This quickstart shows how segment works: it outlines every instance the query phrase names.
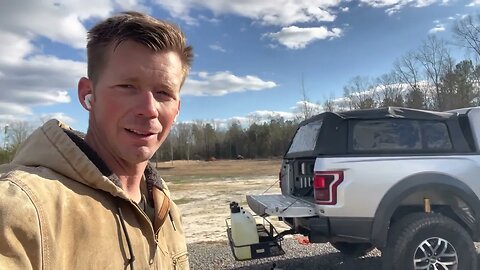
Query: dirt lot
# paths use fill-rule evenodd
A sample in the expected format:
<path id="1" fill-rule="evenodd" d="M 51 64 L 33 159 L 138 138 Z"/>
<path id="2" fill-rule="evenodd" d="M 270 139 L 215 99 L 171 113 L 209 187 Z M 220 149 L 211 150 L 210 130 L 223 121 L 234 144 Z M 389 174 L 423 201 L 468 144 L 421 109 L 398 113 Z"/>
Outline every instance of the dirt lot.
<path id="1" fill-rule="evenodd" d="M 188 243 L 216 241 L 226 241 L 225 220 L 229 215 L 229 203 L 235 200 L 247 209 L 245 194 L 279 193 L 278 176 L 281 160 L 277 160 L 221 160 L 209 162 L 201 161 L 178 161 L 161 163 L 157 165 L 159 172 L 166 181 L 172 193 L 173 200 L 178 204 L 181 210 Z M 284 228 L 282 223 L 276 223 L 276 225 Z"/>

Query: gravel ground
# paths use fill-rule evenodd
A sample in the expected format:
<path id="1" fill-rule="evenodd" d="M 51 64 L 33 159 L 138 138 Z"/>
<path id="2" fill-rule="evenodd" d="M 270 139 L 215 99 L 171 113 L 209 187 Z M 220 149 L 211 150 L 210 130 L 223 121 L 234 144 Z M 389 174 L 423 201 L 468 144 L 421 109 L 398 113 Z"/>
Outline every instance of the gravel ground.
<path id="1" fill-rule="evenodd" d="M 277 268 L 284 270 L 289 269 L 308 269 L 337 270 L 354 270 L 381 269 L 380 252 L 376 249 L 363 257 L 354 259 L 343 255 L 329 244 L 313 244 L 303 245 L 299 244 L 297 240 L 290 238 L 284 240 L 282 246 L 285 251 L 285 255 L 268 258 L 241 262 L 235 261 L 227 242 L 209 243 L 194 243 L 189 245 L 190 261 L 191 268 L 195 270 L 230 269 L 253 269 L 258 270 L 263 269 L 268 270 L 272 269 L 274 262 Z"/>
<path id="2" fill-rule="evenodd" d="M 299 244 L 297 240 L 290 238 L 284 240 L 282 246 L 285 251 L 285 255 L 262 259 L 241 262 L 235 261 L 227 242 L 207 243 L 194 243 L 188 245 L 190 256 L 190 266 L 194 270 L 233 269 L 237 269 L 272 270 L 274 262 L 277 268 L 282 270 L 295 269 L 348 270 L 377 270 L 381 269 L 381 252 L 375 249 L 365 256 L 358 258 L 352 258 L 341 254 L 329 244 L 315 244 L 303 245 Z M 477 252 L 480 253 L 480 244 L 476 242 Z"/>

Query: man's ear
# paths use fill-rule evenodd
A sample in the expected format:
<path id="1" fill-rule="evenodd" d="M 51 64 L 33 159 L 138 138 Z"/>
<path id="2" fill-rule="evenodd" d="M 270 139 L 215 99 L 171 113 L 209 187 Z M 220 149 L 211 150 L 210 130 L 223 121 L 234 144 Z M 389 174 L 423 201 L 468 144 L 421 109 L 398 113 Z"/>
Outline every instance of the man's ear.
<path id="1" fill-rule="evenodd" d="M 91 80 L 85 77 L 83 77 L 79 80 L 78 85 L 78 98 L 81 105 L 88 111 L 90 111 L 93 103 L 93 97 L 92 99 L 93 89 L 93 85 Z"/>

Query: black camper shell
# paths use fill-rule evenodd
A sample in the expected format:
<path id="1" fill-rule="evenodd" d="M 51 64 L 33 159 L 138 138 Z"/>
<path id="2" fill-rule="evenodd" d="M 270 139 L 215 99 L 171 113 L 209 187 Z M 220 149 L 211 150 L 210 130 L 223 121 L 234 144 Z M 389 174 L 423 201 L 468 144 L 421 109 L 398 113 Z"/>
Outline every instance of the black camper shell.
<path id="1" fill-rule="evenodd" d="M 288 159 L 295 158 L 304 158 L 322 156 L 342 156 L 399 155 L 458 154 L 460 153 L 465 154 L 472 153 L 476 151 L 473 141 L 471 137 L 470 126 L 465 115 L 461 115 L 457 113 L 429 111 L 398 107 L 386 107 L 375 109 L 357 110 L 342 112 L 324 112 L 304 121 L 300 123 L 295 135 L 296 135 L 301 128 L 314 122 L 321 123 L 321 127 L 318 133 L 314 149 L 307 151 L 295 152 L 289 151 L 295 136 L 291 141 L 284 158 Z M 427 121 L 431 122 L 436 121 L 444 123 L 448 130 L 452 147 L 448 150 L 443 149 L 442 151 L 425 149 L 415 150 L 379 152 L 355 151 L 353 146 L 352 131 L 355 124 L 361 121 L 378 120 L 383 120 L 394 121 L 401 120 Z"/>

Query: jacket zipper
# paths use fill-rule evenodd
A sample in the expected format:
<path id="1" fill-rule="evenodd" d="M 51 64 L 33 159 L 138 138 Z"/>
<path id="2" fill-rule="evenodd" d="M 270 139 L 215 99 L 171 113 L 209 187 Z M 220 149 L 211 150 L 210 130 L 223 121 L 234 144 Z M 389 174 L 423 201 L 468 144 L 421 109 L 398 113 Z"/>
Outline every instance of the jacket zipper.
<path id="1" fill-rule="evenodd" d="M 173 219 L 169 210 L 168 214 L 173 227 L 174 231 L 176 231 L 176 227 Z"/>
<path id="2" fill-rule="evenodd" d="M 134 206 L 139 213 L 147 220 L 150 226 L 151 230 L 155 235 L 156 233 L 154 231 L 153 224 L 149 217 L 146 214 L 137 204 L 131 202 L 132 206 L 133 204 Z"/>

